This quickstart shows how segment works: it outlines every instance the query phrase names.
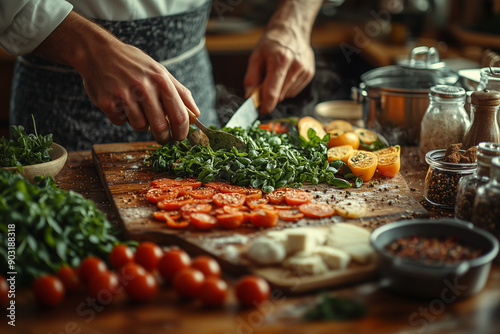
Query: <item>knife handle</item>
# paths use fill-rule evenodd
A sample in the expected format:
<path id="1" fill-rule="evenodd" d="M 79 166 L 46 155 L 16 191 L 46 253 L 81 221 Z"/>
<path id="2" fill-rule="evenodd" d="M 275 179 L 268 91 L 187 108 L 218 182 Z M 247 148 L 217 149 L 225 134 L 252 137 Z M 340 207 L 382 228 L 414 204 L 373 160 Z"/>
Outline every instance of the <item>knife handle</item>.
<path id="1" fill-rule="evenodd" d="M 185 107 L 188 113 L 189 117 L 189 122 L 190 124 L 194 124 L 197 120 L 198 117 L 186 106 Z"/>
<path id="2" fill-rule="evenodd" d="M 253 101 L 255 108 L 259 108 L 261 104 L 261 94 L 262 84 L 258 86 L 252 91 L 252 92 L 249 97 L 251 97 Z"/>

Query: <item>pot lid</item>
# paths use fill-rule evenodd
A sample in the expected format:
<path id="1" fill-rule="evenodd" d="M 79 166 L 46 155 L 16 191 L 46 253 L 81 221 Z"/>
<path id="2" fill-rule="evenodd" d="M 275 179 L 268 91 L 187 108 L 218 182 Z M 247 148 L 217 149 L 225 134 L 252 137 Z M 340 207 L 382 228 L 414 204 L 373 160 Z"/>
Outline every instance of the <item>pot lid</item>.
<path id="1" fill-rule="evenodd" d="M 432 47 L 430 48 L 423 46 L 413 48 L 408 59 L 397 64 L 374 69 L 361 75 L 361 79 L 367 87 L 374 87 L 401 90 L 418 91 L 429 91 L 430 87 L 437 85 L 455 85 L 459 78 L 458 74 L 446 67 L 444 62 L 439 62 L 439 55 L 437 49 Z M 423 56 L 424 59 L 418 58 Z"/>

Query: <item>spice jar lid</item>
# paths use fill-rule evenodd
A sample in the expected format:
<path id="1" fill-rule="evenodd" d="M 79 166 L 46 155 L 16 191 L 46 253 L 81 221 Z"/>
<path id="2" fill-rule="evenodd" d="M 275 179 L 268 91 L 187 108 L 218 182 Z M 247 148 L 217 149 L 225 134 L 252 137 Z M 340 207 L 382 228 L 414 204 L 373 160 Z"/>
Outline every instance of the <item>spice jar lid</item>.
<path id="1" fill-rule="evenodd" d="M 471 102 L 473 105 L 486 106 L 495 106 L 500 104 L 500 93 L 499 91 L 489 90 L 486 90 L 482 91 L 477 91 L 473 92 L 471 98 Z"/>
<path id="2" fill-rule="evenodd" d="M 482 163 L 488 165 L 491 163 L 491 159 L 496 156 L 500 156 L 500 144 L 491 142 L 480 142 L 478 145 L 478 154 L 477 158 L 479 163 Z"/>
<path id="3" fill-rule="evenodd" d="M 466 93 L 465 94 L 465 90 L 461 87 L 446 85 L 435 85 L 430 88 L 430 94 L 432 95 L 441 97 L 446 98 L 457 98 L 464 97 Z"/>

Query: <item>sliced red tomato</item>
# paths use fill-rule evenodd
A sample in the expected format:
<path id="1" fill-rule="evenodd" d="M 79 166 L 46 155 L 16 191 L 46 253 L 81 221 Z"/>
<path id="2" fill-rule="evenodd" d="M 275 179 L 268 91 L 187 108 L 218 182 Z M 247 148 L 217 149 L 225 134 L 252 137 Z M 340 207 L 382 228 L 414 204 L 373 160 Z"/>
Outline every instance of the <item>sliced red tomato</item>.
<path id="1" fill-rule="evenodd" d="M 219 224 L 223 227 L 227 229 L 232 229 L 237 228 L 243 224 L 245 217 L 244 213 L 240 211 L 236 211 L 234 212 L 217 215 L 216 218 Z"/>
<path id="2" fill-rule="evenodd" d="M 218 187 L 219 191 L 223 193 L 237 193 L 244 194 L 247 192 L 248 188 L 241 186 L 234 185 L 230 184 L 223 184 Z"/>
<path id="3" fill-rule="evenodd" d="M 175 188 L 177 188 L 178 189 L 179 193 L 178 192 L 178 197 L 183 197 L 189 195 L 190 195 L 193 190 L 193 187 L 191 186 L 180 186 Z"/>
<path id="4" fill-rule="evenodd" d="M 177 180 L 175 180 L 167 178 L 162 178 L 160 179 L 154 180 L 151 182 L 151 186 L 159 188 L 160 187 L 175 186 L 179 184 Z"/>
<path id="5" fill-rule="evenodd" d="M 244 194 L 238 193 L 218 193 L 214 195 L 212 199 L 215 204 L 222 207 L 225 205 L 236 206 L 242 206 L 245 202 L 246 198 Z"/>
<path id="6" fill-rule="evenodd" d="M 207 199 L 212 198 L 216 191 L 214 188 L 199 188 L 197 189 L 193 189 L 190 194 L 193 198 L 198 199 Z"/>
<path id="7" fill-rule="evenodd" d="M 296 221 L 303 218 L 304 216 L 304 214 L 298 210 L 281 210 L 279 211 L 278 212 L 279 218 L 288 221 Z"/>
<path id="8" fill-rule="evenodd" d="M 213 208 L 211 204 L 193 203 L 189 203 L 184 205 L 180 208 L 182 216 L 187 219 L 192 213 L 198 212 L 205 213 L 209 213 Z"/>
<path id="9" fill-rule="evenodd" d="M 276 189 L 272 192 L 266 195 L 266 196 L 271 204 L 277 205 L 282 204 L 285 202 L 285 195 L 288 190 L 293 188 L 282 187 L 277 189 Z"/>
<path id="10" fill-rule="evenodd" d="M 208 230 L 216 226 L 217 224 L 217 218 L 209 214 L 200 212 L 195 212 L 190 214 L 190 221 L 192 225 L 201 230 Z"/>
<path id="11" fill-rule="evenodd" d="M 216 190 L 219 190 L 219 186 L 223 185 L 227 185 L 227 183 L 220 181 L 213 181 L 205 183 L 202 184 L 206 187 L 212 188 Z"/>
<path id="12" fill-rule="evenodd" d="M 305 215 L 312 218 L 321 218 L 328 217 L 332 216 L 335 212 L 334 208 L 332 206 L 325 203 L 313 203 L 309 203 L 303 204 L 299 206 L 299 210 Z"/>
<path id="13" fill-rule="evenodd" d="M 181 216 L 181 215 L 180 211 L 176 210 L 172 211 L 160 210 L 161 211 L 157 211 L 153 212 L 153 214 L 154 218 L 160 221 L 166 222 L 167 221 L 167 217 L 172 219 L 174 220 L 178 220 Z"/>
<path id="14" fill-rule="evenodd" d="M 165 199 L 175 198 L 177 197 L 179 193 L 179 189 L 177 188 L 171 187 L 173 188 L 151 188 L 146 192 L 145 196 L 151 203 L 156 204 L 161 201 Z"/>
<path id="15" fill-rule="evenodd" d="M 308 203 L 312 200 L 313 196 L 308 192 L 307 192 L 299 190 L 292 191 L 290 190 L 285 193 L 285 200 L 287 205 L 292 206 L 297 206 L 303 204 Z"/>
<path id="16" fill-rule="evenodd" d="M 266 198 L 254 199 L 246 199 L 246 205 L 252 209 L 264 204 L 268 204 L 269 200 L 269 198 L 265 197 Z"/>
<path id="17" fill-rule="evenodd" d="M 273 209 L 257 209 L 252 212 L 250 217 L 250 221 L 254 226 L 261 227 L 271 227 L 276 225 L 277 224 L 278 216 L 278 211 Z"/>
<path id="18" fill-rule="evenodd" d="M 189 203 L 193 202 L 193 198 L 189 196 L 182 196 L 184 197 L 180 197 L 172 199 L 166 199 L 161 201 L 157 203 L 158 208 L 164 210 L 177 210 L 182 206 Z"/>
<path id="19" fill-rule="evenodd" d="M 183 229 L 188 227 L 189 225 L 189 221 L 185 220 L 175 220 L 170 217 L 167 217 L 166 221 L 167 225 L 168 226 L 175 229 Z"/>
<path id="20" fill-rule="evenodd" d="M 261 199 L 263 195 L 262 192 L 262 190 L 257 188 L 247 188 L 245 194 L 247 199 Z"/>
<path id="21" fill-rule="evenodd" d="M 237 212 L 246 211 L 250 210 L 250 208 L 246 206 L 235 207 L 233 206 L 225 205 L 223 208 L 224 213 L 230 213 Z"/>

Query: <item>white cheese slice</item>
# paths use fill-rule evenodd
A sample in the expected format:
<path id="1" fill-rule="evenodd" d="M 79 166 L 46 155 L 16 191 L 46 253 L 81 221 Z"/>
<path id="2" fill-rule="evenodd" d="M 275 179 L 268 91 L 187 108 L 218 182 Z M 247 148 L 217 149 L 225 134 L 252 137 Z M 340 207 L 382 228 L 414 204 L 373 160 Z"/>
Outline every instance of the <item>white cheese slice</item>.
<path id="1" fill-rule="evenodd" d="M 346 235 L 356 235 L 369 237 L 371 233 L 367 230 L 359 226 L 348 223 L 336 223 L 330 226 L 330 232 L 332 233 Z"/>
<path id="2" fill-rule="evenodd" d="M 322 274 L 328 271 L 328 268 L 322 259 L 320 255 L 313 255 L 305 256 L 301 255 L 289 257 L 283 263 L 283 268 L 289 269 L 295 273 L 300 276 L 306 276 Z"/>
<path id="3" fill-rule="evenodd" d="M 350 255 L 353 260 L 361 264 L 366 264 L 373 261 L 375 257 L 375 252 L 373 248 L 368 244 L 361 244 L 357 245 L 347 245 L 340 248 Z"/>
<path id="4" fill-rule="evenodd" d="M 347 245 L 353 245 L 366 244 L 369 242 L 369 238 L 365 237 L 366 236 L 352 235 L 335 234 L 331 234 L 329 235 L 328 235 L 326 244 L 329 246 L 334 247 L 341 247 Z"/>
<path id="5" fill-rule="evenodd" d="M 266 265 L 279 264 L 284 260 L 286 256 L 286 252 L 284 244 L 277 242 L 270 238 L 264 237 L 260 237 L 252 241 L 252 242 L 246 253 L 247 257 L 255 263 L 262 265 Z"/>
<path id="6" fill-rule="evenodd" d="M 346 252 L 340 249 L 335 248 L 327 246 L 319 246 L 315 248 L 314 253 L 320 256 L 329 269 L 334 270 L 338 270 L 347 268 L 351 260 L 351 256 Z"/>
<path id="7" fill-rule="evenodd" d="M 326 235 L 324 232 L 317 229 L 307 228 L 295 228 L 287 231 L 287 235 L 286 248 L 288 254 L 292 254 L 298 252 L 304 252 L 311 253 L 316 246 L 324 244 L 326 240 Z"/>

